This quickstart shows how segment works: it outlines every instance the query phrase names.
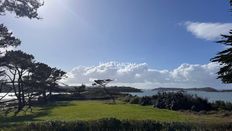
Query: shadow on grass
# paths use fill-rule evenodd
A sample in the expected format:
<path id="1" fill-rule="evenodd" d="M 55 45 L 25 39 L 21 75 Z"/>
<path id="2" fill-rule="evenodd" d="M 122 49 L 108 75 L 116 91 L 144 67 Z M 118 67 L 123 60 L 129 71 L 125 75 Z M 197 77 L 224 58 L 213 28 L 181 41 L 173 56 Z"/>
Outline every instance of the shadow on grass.
<path id="1" fill-rule="evenodd" d="M 0 127 L 5 126 L 7 126 L 13 124 L 17 124 L 25 122 L 38 122 L 43 120 L 37 119 L 44 116 L 49 116 L 51 114 L 51 110 L 57 107 L 62 106 L 70 106 L 74 105 L 70 102 L 66 101 L 61 101 L 63 102 L 54 102 L 42 105 L 37 105 L 32 108 L 34 108 L 32 112 L 28 111 L 25 113 L 26 112 L 21 112 L 20 114 L 16 116 L 10 115 L 6 116 L 0 115 Z"/>

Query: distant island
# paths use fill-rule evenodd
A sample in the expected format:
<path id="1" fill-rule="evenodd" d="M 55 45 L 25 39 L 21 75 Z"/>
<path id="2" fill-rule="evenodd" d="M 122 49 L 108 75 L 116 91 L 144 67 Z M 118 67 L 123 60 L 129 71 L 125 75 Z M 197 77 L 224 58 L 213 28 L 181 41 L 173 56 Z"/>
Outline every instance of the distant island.
<path id="1" fill-rule="evenodd" d="M 218 90 L 214 88 L 210 87 L 195 88 L 178 88 L 164 87 L 159 87 L 151 90 L 155 91 L 159 90 L 157 91 L 197 91 L 212 92 L 232 92 L 232 88 L 231 90 L 227 89 L 229 90 Z"/>
<path id="2" fill-rule="evenodd" d="M 110 86 L 105 88 L 107 89 L 107 90 L 111 92 L 118 92 L 116 93 L 123 92 L 142 92 L 142 90 L 137 88 L 126 86 Z M 76 88 L 80 88 L 82 86 L 60 86 L 59 89 L 66 91 L 71 91 Z M 87 91 L 88 90 L 98 89 L 101 87 L 86 86 L 84 85 Z"/>

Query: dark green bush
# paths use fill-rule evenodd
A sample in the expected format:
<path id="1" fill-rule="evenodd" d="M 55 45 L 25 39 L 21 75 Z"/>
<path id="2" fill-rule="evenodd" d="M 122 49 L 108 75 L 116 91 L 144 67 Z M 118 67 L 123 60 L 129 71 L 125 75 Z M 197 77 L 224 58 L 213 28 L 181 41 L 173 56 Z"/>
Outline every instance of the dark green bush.
<path id="1" fill-rule="evenodd" d="M 220 101 L 218 101 L 211 103 L 207 101 L 209 100 L 196 96 L 198 95 L 193 95 L 187 94 L 181 91 L 178 92 L 158 92 L 158 94 L 151 97 L 146 96 L 144 97 L 140 97 L 136 96 L 128 95 L 121 99 L 122 101 L 133 104 L 148 105 L 152 105 L 157 108 L 163 109 L 178 110 L 188 110 L 200 112 L 199 111 L 219 110 L 223 110 L 232 111 L 232 103 Z"/>
<path id="2" fill-rule="evenodd" d="M 204 110 L 206 111 L 211 110 L 211 105 L 208 101 L 207 99 L 200 98 L 200 97 L 187 94 L 186 94 L 182 92 L 160 92 L 155 96 L 152 97 L 155 98 L 156 98 L 154 105 L 154 107 L 165 109 L 176 110 L 187 110 L 200 111 Z"/>
<path id="3" fill-rule="evenodd" d="M 151 97 L 146 96 L 141 98 L 140 97 L 139 104 L 144 106 L 147 105 L 152 105 L 153 104 L 152 99 Z"/>
<path id="4" fill-rule="evenodd" d="M 228 102 L 220 101 L 216 101 L 212 103 L 212 105 L 213 109 L 218 110 L 223 110 L 232 111 L 232 103 Z"/>
<path id="5" fill-rule="evenodd" d="M 111 118 L 107 119 L 103 119 L 94 121 L 78 121 L 68 122 L 56 121 L 46 122 L 34 123 L 15 125 L 16 126 L 2 128 L 2 130 L 17 131 L 177 131 L 175 130 L 182 131 L 198 131 L 196 130 L 205 131 L 209 131 L 213 130 L 218 131 L 227 131 L 232 130 L 232 125 L 231 123 L 220 125 L 212 125 L 192 123 L 181 123 L 177 122 L 171 123 L 159 122 L 147 120 L 142 121 L 128 120 L 124 120 L 122 121 L 117 119 Z"/>
<path id="6" fill-rule="evenodd" d="M 140 100 L 140 98 L 136 96 L 134 97 L 132 97 L 129 101 L 130 104 L 139 104 Z"/>
<path id="7" fill-rule="evenodd" d="M 129 95 L 125 95 L 127 96 L 123 96 L 125 97 L 118 99 L 121 100 L 127 103 L 134 104 L 139 104 L 140 100 L 140 97 L 136 96 Z"/>

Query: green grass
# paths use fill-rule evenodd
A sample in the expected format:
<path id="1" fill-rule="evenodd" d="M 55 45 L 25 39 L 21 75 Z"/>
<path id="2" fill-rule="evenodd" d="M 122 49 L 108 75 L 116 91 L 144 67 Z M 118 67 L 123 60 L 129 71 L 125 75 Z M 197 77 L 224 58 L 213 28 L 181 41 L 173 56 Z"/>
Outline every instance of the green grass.
<path id="1" fill-rule="evenodd" d="M 117 104 L 110 104 L 104 101 L 73 101 L 71 102 L 58 102 L 55 104 L 50 105 L 41 107 L 37 107 L 33 109 L 33 113 L 27 113 L 26 115 L 23 113 L 19 114 L 17 117 L 9 116 L 6 118 L 0 116 L 0 123 L 6 123 L 4 124 L 23 122 L 34 122 L 54 120 L 70 121 L 81 120 L 95 120 L 103 118 L 116 118 L 122 120 L 150 120 L 170 122 L 190 122 L 199 123 L 197 122 L 204 123 L 220 123 L 231 122 L 231 118 L 215 116 L 216 115 L 196 115 L 188 113 L 179 112 L 173 111 L 154 108 L 151 106 L 143 106 L 132 104 L 126 104 L 121 102 L 117 102 Z"/>

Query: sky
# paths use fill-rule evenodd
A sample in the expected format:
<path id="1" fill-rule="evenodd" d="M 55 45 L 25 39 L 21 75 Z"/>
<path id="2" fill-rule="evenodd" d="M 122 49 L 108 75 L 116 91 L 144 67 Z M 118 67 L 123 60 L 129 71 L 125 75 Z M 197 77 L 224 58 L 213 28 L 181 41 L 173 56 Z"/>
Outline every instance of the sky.
<path id="1" fill-rule="evenodd" d="M 215 42 L 221 38 L 219 34 L 226 34 L 232 28 L 230 8 L 228 0 L 162 0 L 60 0 L 45 0 L 45 5 L 39 9 L 40 20 L 24 18 L 16 18 L 14 14 L 9 14 L 0 17 L 0 22 L 5 24 L 15 35 L 22 40 L 22 45 L 18 48 L 26 52 L 34 55 L 37 61 L 43 62 L 49 65 L 60 68 L 68 72 L 68 78 L 62 81 L 67 84 L 74 85 L 82 83 L 90 83 L 94 79 L 102 79 L 109 78 L 114 79 L 114 84 L 134 86 L 140 88 L 171 87 L 204 87 L 209 86 L 217 88 L 224 88 L 231 87 L 231 85 L 223 85 L 217 78 L 216 72 L 220 69 L 218 63 L 211 63 L 210 58 L 214 57 L 216 53 L 226 48 Z"/>

